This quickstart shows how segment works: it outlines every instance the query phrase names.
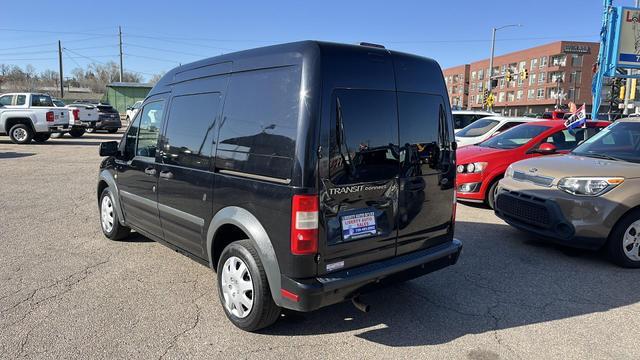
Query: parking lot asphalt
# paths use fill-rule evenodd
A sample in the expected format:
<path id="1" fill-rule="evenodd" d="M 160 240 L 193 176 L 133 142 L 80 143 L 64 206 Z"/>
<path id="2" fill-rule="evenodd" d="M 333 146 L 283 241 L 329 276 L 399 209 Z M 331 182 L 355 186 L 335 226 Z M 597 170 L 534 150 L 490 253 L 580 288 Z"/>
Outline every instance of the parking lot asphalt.
<path id="1" fill-rule="evenodd" d="M 6 137 L 0 137 L 0 358 L 59 358 L 70 359 L 153 358 L 161 359 L 182 358 L 355 358 L 512 359 L 587 358 L 640 359 L 640 271 L 621 269 L 607 262 L 601 254 L 565 249 L 538 241 L 507 226 L 489 210 L 480 207 L 459 205 L 456 236 L 465 242 L 459 264 L 436 273 L 363 296 L 363 300 L 371 305 L 371 311 L 364 315 L 347 302 L 306 314 L 285 314 L 274 326 L 254 335 L 240 331 L 228 322 L 218 300 L 213 273 L 207 268 L 155 242 L 134 234 L 128 241 L 112 242 L 101 236 L 95 190 L 99 161 L 97 145 L 102 141 L 120 138 L 118 134 L 87 134 L 78 140 L 67 137 L 33 145 L 12 145 Z"/>

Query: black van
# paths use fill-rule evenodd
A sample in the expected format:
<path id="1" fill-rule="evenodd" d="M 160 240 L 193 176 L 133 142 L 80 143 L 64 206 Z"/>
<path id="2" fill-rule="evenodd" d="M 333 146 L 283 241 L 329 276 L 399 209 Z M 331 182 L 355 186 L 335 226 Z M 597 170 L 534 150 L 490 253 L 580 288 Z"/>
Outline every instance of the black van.
<path id="1" fill-rule="evenodd" d="M 123 239 L 132 229 L 210 267 L 217 272 L 219 295 L 228 318 L 239 328 L 251 331 L 273 324 L 283 308 L 306 312 L 352 298 L 376 284 L 413 278 L 456 263 L 462 244 L 453 238 L 455 211 L 455 145 L 448 97 L 440 66 L 431 59 L 390 51 L 374 45 L 347 45 L 310 41 L 305 41 L 232 53 L 181 66 L 167 73 L 151 91 L 120 142 L 101 143 L 102 162 L 97 191 L 103 233 L 110 239 Z"/>

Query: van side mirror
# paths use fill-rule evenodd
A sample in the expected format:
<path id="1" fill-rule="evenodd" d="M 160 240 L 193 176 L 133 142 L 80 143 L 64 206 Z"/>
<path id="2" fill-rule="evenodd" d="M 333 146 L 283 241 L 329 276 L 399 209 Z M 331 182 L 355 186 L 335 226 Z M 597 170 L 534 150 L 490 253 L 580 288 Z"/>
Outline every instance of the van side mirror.
<path id="1" fill-rule="evenodd" d="M 555 154 L 557 151 L 557 147 L 551 143 L 542 143 L 536 150 L 535 152 L 541 154 L 546 155 Z"/>
<path id="2" fill-rule="evenodd" d="M 100 145 L 99 151 L 99 155 L 105 157 L 118 155 L 119 151 L 118 150 L 118 142 L 116 141 L 108 141 L 106 142 L 102 142 Z"/>

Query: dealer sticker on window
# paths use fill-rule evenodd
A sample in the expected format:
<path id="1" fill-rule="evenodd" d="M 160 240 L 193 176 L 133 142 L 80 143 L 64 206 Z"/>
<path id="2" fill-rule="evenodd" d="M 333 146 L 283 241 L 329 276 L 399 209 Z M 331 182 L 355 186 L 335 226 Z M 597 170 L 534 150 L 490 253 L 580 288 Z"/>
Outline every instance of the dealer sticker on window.
<path id="1" fill-rule="evenodd" d="M 376 221 L 374 212 L 364 212 L 366 213 L 361 213 L 343 216 L 341 219 L 343 240 L 345 240 L 369 236 L 375 235 L 377 234 L 376 225 Z"/>

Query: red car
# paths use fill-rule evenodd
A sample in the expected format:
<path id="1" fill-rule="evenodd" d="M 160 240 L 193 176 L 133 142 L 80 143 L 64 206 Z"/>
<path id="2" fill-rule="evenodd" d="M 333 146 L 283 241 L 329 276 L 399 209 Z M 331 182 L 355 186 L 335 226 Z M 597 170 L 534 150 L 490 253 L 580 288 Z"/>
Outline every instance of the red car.
<path id="1" fill-rule="evenodd" d="M 586 127 L 570 130 L 565 127 L 564 122 L 553 120 L 545 120 L 522 124 L 474 146 L 461 147 L 457 151 L 457 200 L 484 203 L 493 209 L 496 185 L 503 176 L 508 166 L 516 161 L 544 155 L 568 153 L 582 141 L 594 135 L 611 123 L 607 121 L 587 121 Z"/>

